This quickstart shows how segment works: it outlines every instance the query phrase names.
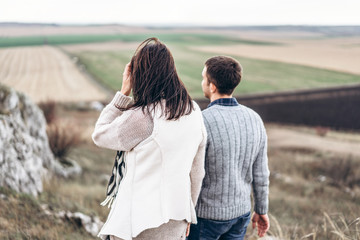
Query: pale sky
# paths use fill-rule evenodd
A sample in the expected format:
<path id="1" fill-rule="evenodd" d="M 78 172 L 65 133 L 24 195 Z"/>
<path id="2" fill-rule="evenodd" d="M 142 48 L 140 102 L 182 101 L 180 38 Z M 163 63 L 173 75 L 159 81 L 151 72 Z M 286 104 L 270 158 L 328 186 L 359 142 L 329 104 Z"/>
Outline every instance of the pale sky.
<path id="1" fill-rule="evenodd" d="M 243 0 L 175 0 L 96 0 L 0 0 L 0 22 L 26 22 L 49 23 L 63 23 L 67 24 L 78 23 L 82 24 L 91 23 L 113 23 L 143 25 L 169 25 L 178 24 L 187 25 L 191 24 L 212 26 L 235 25 L 360 25 L 360 0 Z"/>

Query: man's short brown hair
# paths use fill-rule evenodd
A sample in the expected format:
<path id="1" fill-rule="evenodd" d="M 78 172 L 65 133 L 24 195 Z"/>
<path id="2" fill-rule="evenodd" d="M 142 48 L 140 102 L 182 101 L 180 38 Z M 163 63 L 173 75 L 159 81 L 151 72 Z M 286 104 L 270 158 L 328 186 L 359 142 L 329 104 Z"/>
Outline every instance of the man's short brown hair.
<path id="1" fill-rule="evenodd" d="M 242 68 L 239 62 L 231 57 L 223 56 L 216 56 L 209 59 L 205 62 L 206 70 L 206 75 L 208 79 L 209 83 L 213 83 L 217 88 L 219 93 L 228 95 L 232 94 L 237 85 L 240 83 L 242 75 Z"/>

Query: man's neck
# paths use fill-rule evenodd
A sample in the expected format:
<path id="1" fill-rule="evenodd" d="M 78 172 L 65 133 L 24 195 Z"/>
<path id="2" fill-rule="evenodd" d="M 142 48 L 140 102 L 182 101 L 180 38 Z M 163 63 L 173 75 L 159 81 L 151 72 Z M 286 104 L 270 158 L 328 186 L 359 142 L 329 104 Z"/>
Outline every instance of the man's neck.
<path id="1" fill-rule="evenodd" d="M 232 98 L 232 94 L 230 95 L 213 94 L 210 98 L 210 102 L 212 102 L 219 99 L 224 98 Z"/>

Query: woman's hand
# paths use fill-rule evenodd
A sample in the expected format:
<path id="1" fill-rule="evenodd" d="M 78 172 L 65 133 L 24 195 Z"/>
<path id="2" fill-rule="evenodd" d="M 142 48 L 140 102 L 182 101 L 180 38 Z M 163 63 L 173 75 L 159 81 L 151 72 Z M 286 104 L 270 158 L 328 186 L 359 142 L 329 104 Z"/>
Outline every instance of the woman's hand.
<path id="1" fill-rule="evenodd" d="M 189 236 L 191 223 L 188 223 L 187 226 L 186 233 L 186 237 L 188 237 Z"/>
<path id="2" fill-rule="evenodd" d="M 122 84 L 121 93 L 127 96 L 129 96 L 131 92 L 132 88 L 131 87 L 130 77 L 131 71 L 130 63 L 128 63 L 125 67 L 123 74 L 123 79 Z"/>

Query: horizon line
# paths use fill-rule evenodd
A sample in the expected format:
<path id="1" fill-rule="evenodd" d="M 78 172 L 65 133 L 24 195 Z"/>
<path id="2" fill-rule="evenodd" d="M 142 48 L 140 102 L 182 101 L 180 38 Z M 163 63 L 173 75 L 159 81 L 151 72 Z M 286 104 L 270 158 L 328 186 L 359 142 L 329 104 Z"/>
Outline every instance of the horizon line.
<path id="1" fill-rule="evenodd" d="M 32 22 L 10 21 L 0 21 L 0 25 L 6 25 L 4 24 L 15 25 L 38 25 L 61 26 L 108 26 L 113 25 L 135 27 L 167 27 L 165 28 L 172 27 L 195 27 L 216 28 L 220 28 L 243 27 L 360 27 L 360 24 L 223 24 L 219 25 L 190 23 L 185 24 L 183 23 L 174 23 L 170 24 L 158 23 L 120 23 L 116 22 L 98 23 L 73 23 L 51 22 Z"/>

